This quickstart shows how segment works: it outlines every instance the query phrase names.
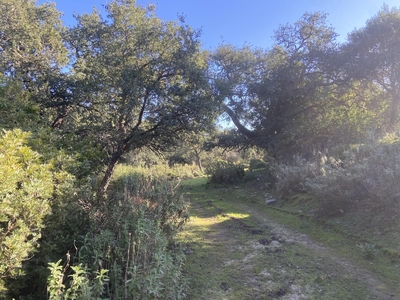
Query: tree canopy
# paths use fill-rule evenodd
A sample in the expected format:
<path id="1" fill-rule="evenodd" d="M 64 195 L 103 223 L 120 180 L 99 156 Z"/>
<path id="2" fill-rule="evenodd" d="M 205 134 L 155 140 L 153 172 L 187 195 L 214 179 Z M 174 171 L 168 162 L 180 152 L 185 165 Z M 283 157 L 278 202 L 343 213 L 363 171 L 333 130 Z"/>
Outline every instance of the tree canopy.
<path id="1" fill-rule="evenodd" d="M 373 17 L 367 21 L 365 27 L 354 31 L 349 34 L 348 42 L 344 47 L 344 52 L 349 56 L 347 68 L 349 74 L 352 78 L 372 82 L 387 93 L 390 105 L 387 115 L 387 123 L 393 127 L 398 121 L 400 98 L 400 90 L 399 86 L 400 74 L 400 54 L 398 50 L 400 46 L 400 36 L 399 32 L 400 26 L 400 9 L 393 8 L 391 9 L 387 6 L 383 6 L 383 8 Z"/>
<path id="2" fill-rule="evenodd" d="M 67 37 L 69 46 L 73 51 L 73 60 L 72 73 L 76 82 L 75 116 L 81 120 L 74 124 L 75 130 L 92 132 L 106 148 L 110 158 L 101 189 L 105 192 L 114 167 L 125 152 L 146 146 L 156 150 L 161 150 L 177 141 L 181 132 L 196 130 L 211 123 L 214 101 L 207 82 L 207 63 L 205 55 L 200 51 L 199 33 L 183 23 L 183 19 L 180 23 L 162 21 L 155 16 L 152 7 L 144 8 L 137 6 L 134 1 L 115 1 L 106 6 L 107 14 L 106 20 L 96 12 L 78 17 L 78 25 L 71 29 Z"/>
<path id="3" fill-rule="evenodd" d="M 332 27 L 327 24 L 327 14 L 319 12 L 313 13 L 305 13 L 301 19 L 293 24 L 282 25 L 274 32 L 275 43 L 269 51 L 247 46 L 240 49 L 224 44 L 214 51 L 212 57 L 215 87 L 219 96 L 223 99 L 223 107 L 240 133 L 247 137 L 250 143 L 266 148 L 275 156 L 289 156 L 295 153 L 311 152 L 331 147 L 339 143 L 349 143 L 363 138 L 368 130 L 381 130 L 387 123 L 392 129 L 397 124 L 399 100 L 398 81 L 399 75 L 397 59 L 399 38 L 398 10 L 384 7 L 378 14 L 367 22 L 366 26 L 349 34 L 347 43 L 340 45 L 336 40 L 337 35 Z"/>
<path id="4" fill-rule="evenodd" d="M 183 18 L 176 22 L 165 22 L 156 17 L 153 6 L 141 7 L 131 0 L 116 0 L 105 6 L 107 16 L 103 16 L 97 11 L 77 17 L 77 25 L 68 29 L 64 28 L 53 5 L 47 4 L 36 7 L 34 1 L 10 1 L 2 2 L 4 9 L 11 12 L 2 22 L 2 73 L 8 78 L 19 81 L 27 92 L 31 93 L 31 98 L 39 102 L 44 117 L 51 126 L 63 132 L 94 140 L 106 150 L 108 167 L 99 189 L 100 195 L 105 193 L 115 166 L 123 154 L 138 148 L 146 147 L 159 151 L 176 142 L 182 132 L 191 132 L 213 123 L 215 102 L 207 78 L 208 65 L 206 55 L 200 49 L 199 32 L 185 24 Z M 69 62 L 65 61 L 68 53 Z"/>

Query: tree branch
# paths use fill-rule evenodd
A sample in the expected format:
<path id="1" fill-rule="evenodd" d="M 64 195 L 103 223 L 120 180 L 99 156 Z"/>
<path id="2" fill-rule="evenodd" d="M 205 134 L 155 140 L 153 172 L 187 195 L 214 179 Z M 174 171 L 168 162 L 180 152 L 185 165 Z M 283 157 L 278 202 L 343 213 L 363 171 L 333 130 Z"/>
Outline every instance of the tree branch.
<path id="1" fill-rule="evenodd" d="M 224 110 L 229 116 L 239 131 L 241 133 L 247 137 L 251 139 L 254 139 L 256 136 L 256 134 L 252 131 L 248 129 L 240 123 L 240 121 L 237 117 L 233 110 L 223 103 L 222 105 Z"/>

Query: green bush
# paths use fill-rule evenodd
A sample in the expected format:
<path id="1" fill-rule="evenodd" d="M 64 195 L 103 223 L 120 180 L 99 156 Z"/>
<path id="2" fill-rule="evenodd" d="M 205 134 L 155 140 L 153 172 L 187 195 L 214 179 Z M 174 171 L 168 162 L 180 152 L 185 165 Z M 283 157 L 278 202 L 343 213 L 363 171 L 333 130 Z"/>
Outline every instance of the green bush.
<path id="1" fill-rule="evenodd" d="M 47 266 L 48 262 L 57 259 L 68 249 L 73 247 L 73 240 L 87 228 L 87 219 L 78 201 L 75 177 L 68 172 L 73 167 L 79 168 L 76 157 L 58 149 L 54 144 L 54 135 L 38 128 L 34 131 L 27 133 L 18 129 L 11 131 L 4 131 L 0 143 L 0 173 L 4 176 L 0 184 L 0 225 L 1 233 L 0 242 L 1 246 L 0 261 L 1 284 L 4 297 L 8 299 L 16 298 L 33 299 L 45 299 L 44 289 L 48 273 Z"/>
<path id="2" fill-rule="evenodd" d="M 397 198 L 400 193 L 400 187 L 398 183 L 400 179 L 400 144 L 399 142 L 390 143 L 384 142 L 379 143 L 372 143 L 355 147 L 345 153 L 343 163 L 344 167 L 325 166 L 325 176 L 320 176 L 309 182 L 308 186 L 321 201 L 320 216 L 335 216 L 352 211 L 361 210 L 366 212 L 366 210 L 384 214 L 387 220 L 394 220 L 390 216 L 394 216 L 398 214 L 400 210 L 399 203 Z M 381 226 L 386 226 L 382 222 Z"/>
<path id="3" fill-rule="evenodd" d="M 245 172 L 243 164 L 236 164 L 231 162 L 223 161 L 218 161 L 211 164 L 207 167 L 205 172 L 209 177 L 209 182 L 217 184 L 228 183 L 232 183 L 239 182 L 243 180 L 245 176 Z"/>
<path id="4" fill-rule="evenodd" d="M 290 164 L 280 164 L 275 166 L 274 170 L 278 181 L 276 185 L 276 194 L 282 197 L 300 193 L 308 193 L 310 201 L 312 201 L 312 214 L 322 219 L 340 218 L 341 226 L 352 233 L 356 232 L 362 235 L 385 235 L 393 246 L 397 247 L 399 238 L 396 234 L 400 225 L 400 204 L 399 200 L 400 190 L 400 140 L 397 134 L 391 134 L 378 141 L 371 139 L 364 144 L 352 145 L 338 149 L 335 153 L 340 159 L 321 155 L 311 160 L 297 158 Z"/>
<path id="5" fill-rule="evenodd" d="M 54 190 L 52 166 L 41 161 L 41 156 L 26 145 L 29 134 L 25 133 L 20 130 L 5 131 L 0 138 L 0 173 L 2 176 L 0 184 L 0 290 L 5 290 L 3 279 L 14 278 L 21 274 L 21 270 L 22 262 L 30 256 L 37 248 L 43 226 L 43 220 L 51 211 L 51 202 Z"/>

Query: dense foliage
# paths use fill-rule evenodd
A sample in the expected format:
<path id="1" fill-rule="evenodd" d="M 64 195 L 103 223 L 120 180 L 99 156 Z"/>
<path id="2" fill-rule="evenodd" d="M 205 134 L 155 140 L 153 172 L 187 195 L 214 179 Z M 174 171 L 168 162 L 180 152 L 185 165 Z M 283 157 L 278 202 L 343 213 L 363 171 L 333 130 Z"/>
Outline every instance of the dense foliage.
<path id="1" fill-rule="evenodd" d="M 361 142 L 368 131 L 373 131 L 377 134 L 382 134 L 398 125 L 398 104 L 399 96 L 397 81 L 399 77 L 397 62 L 399 36 L 398 32 L 400 11 L 396 8 L 390 9 L 384 6 L 381 11 L 367 22 L 366 26 L 351 33 L 347 42 L 341 45 L 336 40 L 334 29 L 327 25 L 327 15 L 323 13 L 307 13 L 296 23 L 282 26 L 274 33 L 275 43 L 270 50 L 254 49 L 248 46 L 239 49 L 225 44 L 215 50 L 211 58 L 215 89 L 224 100 L 222 107 L 233 122 L 239 132 L 248 138 L 248 143 L 257 145 L 266 149 L 275 157 L 284 159 L 296 154 L 307 155 L 343 144 Z"/>
<path id="2" fill-rule="evenodd" d="M 217 161 L 212 164 L 206 169 L 206 174 L 209 175 L 209 182 L 219 184 L 234 183 L 242 181 L 245 177 L 245 173 L 244 166 L 240 164 L 236 164 L 232 162 L 226 161 Z"/>
<path id="3" fill-rule="evenodd" d="M 18 275 L 22 263 L 35 249 L 41 234 L 41 230 L 44 226 L 43 221 L 44 217 L 50 213 L 50 204 L 54 187 L 53 178 L 50 165 L 40 161 L 40 155 L 31 149 L 26 144 L 27 134 L 19 130 L 5 132 L 0 139 L 0 171 L 2 178 L 0 185 L 0 222 L 1 226 L 0 239 L 0 278 L 14 277 Z M 0 289 L 4 289 L 3 282 L 0 282 Z"/>

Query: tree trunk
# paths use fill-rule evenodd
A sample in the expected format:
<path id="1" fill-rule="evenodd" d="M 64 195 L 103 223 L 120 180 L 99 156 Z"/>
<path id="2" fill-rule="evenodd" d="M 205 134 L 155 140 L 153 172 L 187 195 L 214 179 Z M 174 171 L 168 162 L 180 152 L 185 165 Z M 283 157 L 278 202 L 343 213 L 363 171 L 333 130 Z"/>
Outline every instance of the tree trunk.
<path id="1" fill-rule="evenodd" d="M 395 92 L 392 92 L 392 100 L 391 107 L 390 118 L 389 123 L 390 121 L 390 126 L 394 127 L 396 125 L 397 117 L 398 119 L 398 114 L 400 98 Z"/>
<path id="2" fill-rule="evenodd" d="M 240 121 L 235 114 L 232 109 L 227 106 L 228 105 L 223 104 L 223 107 L 225 111 L 230 117 L 235 126 L 237 127 L 238 131 L 250 139 L 252 139 L 256 138 L 256 134 L 252 131 L 243 126 L 240 122 Z"/>
<path id="3" fill-rule="evenodd" d="M 122 157 L 123 151 L 119 150 L 121 151 L 118 151 L 113 154 L 109 163 L 106 171 L 98 189 L 98 193 L 97 197 L 99 198 L 106 197 L 106 193 L 109 185 L 111 181 L 112 176 L 117 165 L 121 157 Z"/>
<path id="4" fill-rule="evenodd" d="M 202 163 L 201 161 L 200 154 L 196 152 L 195 151 L 196 162 L 197 166 L 198 166 L 201 173 L 203 173 Z"/>

